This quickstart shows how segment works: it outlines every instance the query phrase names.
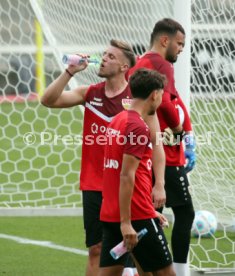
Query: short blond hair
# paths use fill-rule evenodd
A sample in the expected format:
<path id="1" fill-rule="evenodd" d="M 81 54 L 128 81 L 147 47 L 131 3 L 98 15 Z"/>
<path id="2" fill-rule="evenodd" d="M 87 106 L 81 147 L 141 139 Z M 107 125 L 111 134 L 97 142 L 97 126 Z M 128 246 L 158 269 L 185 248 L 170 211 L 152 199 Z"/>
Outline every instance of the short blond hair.
<path id="1" fill-rule="evenodd" d="M 112 39 L 111 41 L 110 39 L 110 45 L 119 49 L 120 49 L 128 60 L 129 62 L 129 66 L 132 67 L 135 65 L 136 61 L 135 55 L 133 50 L 131 46 L 127 43 L 123 41 L 119 40 Z"/>

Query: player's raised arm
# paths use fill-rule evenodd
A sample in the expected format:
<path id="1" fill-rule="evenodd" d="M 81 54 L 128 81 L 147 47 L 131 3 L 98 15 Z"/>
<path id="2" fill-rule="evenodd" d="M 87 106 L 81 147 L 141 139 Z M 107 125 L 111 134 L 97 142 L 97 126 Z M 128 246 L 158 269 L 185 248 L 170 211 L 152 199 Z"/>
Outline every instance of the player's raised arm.
<path id="1" fill-rule="evenodd" d="M 78 65 L 69 65 L 67 69 L 56 79 L 47 87 L 44 94 L 41 99 L 41 103 L 47 107 L 56 108 L 70 107 L 81 104 L 84 104 L 85 100 L 85 95 L 87 91 L 88 87 L 86 86 L 82 86 L 72 90 L 66 91 L 64 90 L 69 81 L 76 73 L 81 71 L 85 69 L 87 67 L 88 63 L 89 62 L 85 61 Z"/>

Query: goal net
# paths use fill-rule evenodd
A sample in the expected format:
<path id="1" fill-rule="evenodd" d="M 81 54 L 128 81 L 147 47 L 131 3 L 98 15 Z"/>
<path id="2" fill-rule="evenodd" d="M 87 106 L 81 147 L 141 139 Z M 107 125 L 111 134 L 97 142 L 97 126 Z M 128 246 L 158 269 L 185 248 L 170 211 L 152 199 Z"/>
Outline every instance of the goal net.
<path id="1" fill-rule="evenodd" d="M 0 150 L 1 165 L 0 178 L 0 209 L 6 213 L 10 210 L 28 210 L 31 214 L 36 209 L 45 210 L 47 214 L 51 208 L 63 209 L 81 207 L 81 195 L 78 189 L 81 154 L 81 141 L 83 110 L 77 107 L 66 109 L 49 109 L 41 106 L 38 100 L 43 88 L 59 75 L 65 68 L 61 61 L 62 54 L 80 52 L 101 56 L 111 38 L 121 39 L 130 43 L 138 55 L 148 48 L 150 33 L 156 21 L 164 17 L 174 17 L 174 5 L 182 5 L 182 0 L 131 0 L 127 1 L 93 0 L 60 0 L 56 1 L 48 0 L 6 0 L 0 2 L 1 29 L 0 42 L 0 123 L 1 127 Z M 209 239 L 192 239 L 190 258 L 191 265 L 198 268 L 209 267 L 225 268 L 235 266 L 234 254 L 235 202 L 235 189 L 234 182 L 235 176 L 234 121 L 235 101 L 234 96 L 235 78 L 234 66 L 235 52 L 235 4 L 233 0 L 191 0 L 191 66 L 190 111 L 197 142 L 197 164 L 190 176 L 191 187 L 195 210 L 207 210 L 215 215 L 219 224 L 219 230 Z M 90 84 L 101 80 L 96 75 L 97 67 L 90 65 L 87 70 L 78 74 L 68 85 L 72 87 L 82 84 Z M 182 75 L 187 74 L 182 67 Z"/>
<path id="2" fill-rule="evenodd" d="M 234 201 L 235 189 L 234 183 L 235 175 L 235 167 L 234 163 L 235 151 L 233 146 L 234 142 L 234 106 L 235 102 L 234 93 L 235 77 L 234 70 L 235 47 L 234 49 L 235 20 L 235 16 L 234 12 L 235 4 L 233 0 L 222 1 L 218 0 L 204 1 L 196 0 L 192 1 L 191 62 L 191 102 L 190 107 L 194 130 L 197 138 L 197 164 L 195 170 L 190 176 L 193 197 L 196 210 L 207 210 L 212 212 L 217 218 L 221 231 L 221 235 L 209 239 L 207 244 L 201 240 L 197 240 L 191 244 L 191 261 L 195 263 L 198 267 L 208 266 L 225 267 L 230 264 L 233 268 L 235 263 L 234 252 L 234 234 L 229 236 L 229 232 L 235 230 L 235 205 Z M 201 258 L 196 253 L 197 249 L 202 250 Z M 229 247 L 224 251 L 220 249 L 226 244 Z"/>

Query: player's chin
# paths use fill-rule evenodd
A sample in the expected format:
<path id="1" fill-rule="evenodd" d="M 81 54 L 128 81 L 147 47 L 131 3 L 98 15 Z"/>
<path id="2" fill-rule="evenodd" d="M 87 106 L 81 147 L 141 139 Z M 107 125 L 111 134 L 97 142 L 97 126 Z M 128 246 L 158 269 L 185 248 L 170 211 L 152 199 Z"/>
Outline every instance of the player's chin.
<path id="1" fill-rule="evenodd" d="M 107 76 L 102 70 L 102 68 L 101 68 L 98 73 L 97 75 L 102 78 L 108 77 Z"/>
<path id="2" fill-rule="evenodd" d="M 171 63 L 175 63 L 176 62 L 178 57 L 177 56 L 171 59 Z"/>
<path id="3" fill-rule="evenodd" d="M 177 61 L 178 57 L 179 56 L 173 56 L 168 60 L 172 63 L 175 63 Z"/>

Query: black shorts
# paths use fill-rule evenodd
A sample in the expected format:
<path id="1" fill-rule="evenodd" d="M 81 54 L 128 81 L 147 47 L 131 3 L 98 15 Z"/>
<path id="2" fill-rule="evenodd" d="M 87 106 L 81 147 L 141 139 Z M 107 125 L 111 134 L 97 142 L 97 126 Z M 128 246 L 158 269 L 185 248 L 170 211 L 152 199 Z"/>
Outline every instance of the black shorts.
<path id="1" fill-rule="evenodd" d="M 97 244 L 101 242 L 102 240 L 102 224 L 100 220 L 100 212 L 102 201 L 102 192 L 96 191 L 82 191 L 83 201 L 83 215 L 84 225 L 86 236 L 86 246 L 89 247 Z"/>
<path id="2" fill-rule="evenodd" d="M 138 243 L 132 252 L 134 256 L 140 265 L 144 272 L 152 272 L 163 268 L 171 264 L 172 260 L 171 256 L 165 236 L 161 227 L 158 219 L 148 219 L 144 220 L 132 221 L 132 225 L 134 229 L 138 232 L 144 228 L 147 228 L 148 232 Z M 125 265 L 127 259 L 129 254 L 127 253 L 122 256 L 118 259 L 114 260 L 110 254 L 110 250 L 116 245 L 123 240 L 122 235 L 120 229 L 120 223 L 113 223 L 103 222 L 103 239 L 101 255 L 100 264 L 101 267 L 105 267 L 119 265 Z"/>
<path id="3" fill-rule="evenodd" d="M 102 242 L 103 229 L 103 225 L 101 221 L 100 220 L 100 212 L 102 201 L 102 192 L 94 191 L 82 191 L 83 199 L 83 215 L 84 225 L 86 237 L 86 247 L 90 247 L 99 243 Z M 134 265 L 132 260 L 129 255 L 125 264 L 125 267 L 133 267 Z"/>
<path id="4" fill-rule="evenodd" d="M 185 205 L 190 204 L 192 204 L 192 199 L 188 188 L 189 186 L 187 175 L 183 166 L 178 167 L 172 166 L 166 166 L 165 173 L 165 179 L 166 201 L 166 207 L 173 207 Z"/>

